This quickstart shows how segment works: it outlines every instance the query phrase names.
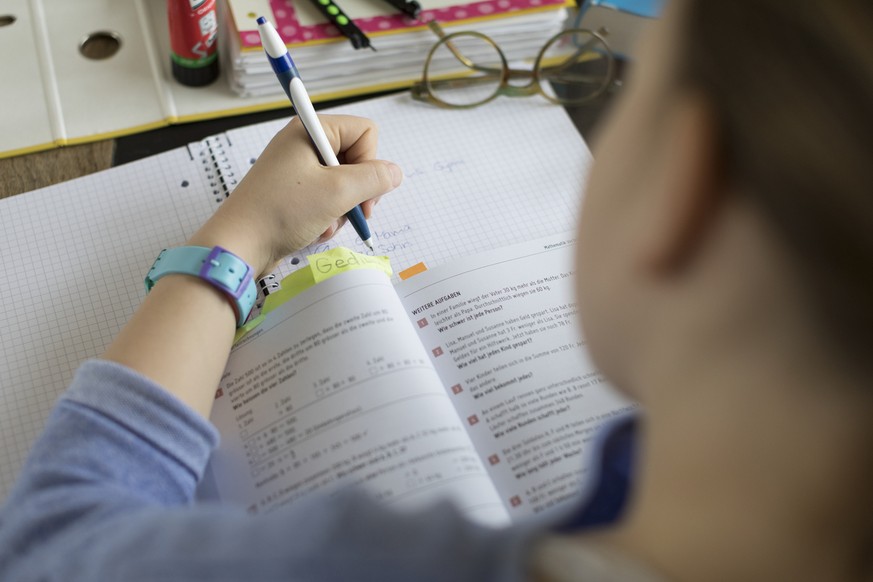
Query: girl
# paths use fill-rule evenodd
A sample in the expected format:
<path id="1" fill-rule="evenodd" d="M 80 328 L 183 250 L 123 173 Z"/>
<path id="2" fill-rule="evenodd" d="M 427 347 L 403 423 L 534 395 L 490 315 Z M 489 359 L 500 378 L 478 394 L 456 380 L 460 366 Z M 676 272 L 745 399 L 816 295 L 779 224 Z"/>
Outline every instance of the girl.
<path id="1" fill-rule="evenodd" d="M 867 343 L 873 323 L 873 73 L 873 4 L 866 0 L 820 2 L 675 0 L 643 49 L 636 75 L 599 141 L 580 228 L 578 285 L 583 324 L 593 356 L 611 382 L 641 402 L 646 412 L 636 438 L 639 446 L 631 499 L 619 522 L 595 532 L 556 532 L 518 528 L 496 531 L 478 529 L 444 506 L 414 515 L 395 515 L 354 492 L 254 518 L 234 508 L 191 506 L 193 491 L 217 438 L 206 417 L 229 350 L 239 309 L 226 296 L 195 276 L 163 277 L 101 359 L 84 364 L 46 426 L 0 518 L 0 575 L 3 579 L 426 580 L 870 580 L 873 561 L 873 373 Z M 293 122 L 277 136 L 231 198 L 188 244 L 229 249 L 260 273 L 289 252 L 334 231 L 344 210 L 395 188 L 401 177 L 396 165 L 374 160 L 375 128 L 363 119 L 325 117 L 326 130 L 348 164 L 338 168 L 321 167 L 300 125 Z"/>

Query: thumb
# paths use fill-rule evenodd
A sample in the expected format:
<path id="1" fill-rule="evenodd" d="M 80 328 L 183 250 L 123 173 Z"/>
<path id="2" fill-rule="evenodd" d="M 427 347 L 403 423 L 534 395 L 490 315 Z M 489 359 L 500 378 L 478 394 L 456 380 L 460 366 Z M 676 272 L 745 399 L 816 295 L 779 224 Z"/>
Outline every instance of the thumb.
<path id="1" fill-rule="evenodd" d="M 348 164 L 330 168 L 336 175 L 341 186 L 339 192 L 347 206 L 351 207 L 370 199 L 375 198 L 392 190 L 399 186 L 403 178 L 402 170 L 395 164 L 382 160 L 371 160 L 352 164 Z"/>

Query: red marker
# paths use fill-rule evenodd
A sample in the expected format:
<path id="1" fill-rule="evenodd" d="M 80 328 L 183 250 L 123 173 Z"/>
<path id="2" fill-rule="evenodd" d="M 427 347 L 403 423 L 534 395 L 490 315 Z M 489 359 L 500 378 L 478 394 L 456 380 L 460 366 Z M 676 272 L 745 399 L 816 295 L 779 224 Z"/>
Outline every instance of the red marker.
<path id="1" fill-rule="evenodd" d="M 190 86 L 202 86 L 211 83 L 218 77 L 219 69 L 217 50 L 218 18 L 215 0 L 167 0 L 168 9 L 172 72 L 175 79 L 182 84 Z"/>

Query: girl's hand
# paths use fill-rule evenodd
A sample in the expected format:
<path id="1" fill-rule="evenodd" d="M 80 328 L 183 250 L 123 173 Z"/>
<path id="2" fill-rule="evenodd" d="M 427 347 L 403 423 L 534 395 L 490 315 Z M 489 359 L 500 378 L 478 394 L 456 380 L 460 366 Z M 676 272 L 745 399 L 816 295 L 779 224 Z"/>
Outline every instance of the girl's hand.
<path id="1" fill-rule="evenodd" d="M 402 180 L 402 171 L 394 163 L 375 159 L 377 144 L 377 128 L 371 120 L 349 116 L 319 115 L 326 134 L 343 165 L 336 167 L 322 166 L 312 143 L 301 123 L 296 117 L 274 137 L 257 161 L 231 195 L 199 231 L 189 240 L 188 244 L 210 247 L 219 245 L 237 254 L 251 265 L 257 275 L 263 275 L 285 256 L 317 240 L 325 240 L 331 237 L 345 221 L 344 213 L 361 203 L 365 216 L 369 218 L 373 206 L 380 196 L 396 188 Z"/>

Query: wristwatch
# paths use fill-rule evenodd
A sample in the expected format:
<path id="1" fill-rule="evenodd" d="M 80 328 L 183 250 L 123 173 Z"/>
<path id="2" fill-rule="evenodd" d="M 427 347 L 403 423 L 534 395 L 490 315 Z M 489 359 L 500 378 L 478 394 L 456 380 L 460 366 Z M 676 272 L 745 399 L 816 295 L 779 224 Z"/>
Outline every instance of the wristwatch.
<path id="1" fill-rule="evenodd" d="M 241 258 L 220 246 L 212 247 L 187 246 L 162 250 L 145 278 L 146 293 L 148 293 L 160 278 L 169 274 L 185 274 L 197 276 L 228 295 L 237 310 L 238 326 L 242 326 L 248 317 L 256 300 L 257 292 L 251 267 Z"/>

